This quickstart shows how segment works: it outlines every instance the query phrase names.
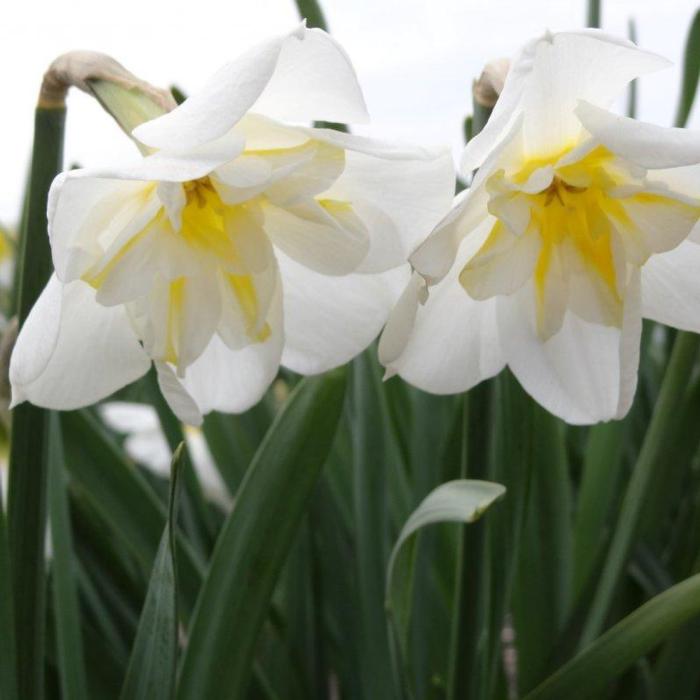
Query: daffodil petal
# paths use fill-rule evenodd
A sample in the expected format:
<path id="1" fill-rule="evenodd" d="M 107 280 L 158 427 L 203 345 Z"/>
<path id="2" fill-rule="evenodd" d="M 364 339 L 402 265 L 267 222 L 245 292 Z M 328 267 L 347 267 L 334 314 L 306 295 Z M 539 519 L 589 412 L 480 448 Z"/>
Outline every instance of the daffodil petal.
<path id="1" fill-rule="evenodd" d="M 269 203 L 264 206 L 265 223 L 264 228 L 275 246 L 291 257 L 313 270 L 330 275 L 344 275 L 356 270 L 369 251 L 369 239 L 365 227 L 348 204 L 332 200 L 320 201 L 311 200 L 291 207 L 283 208 Z"/>
<path id="2" fill-rule="evenodd" d="M 631 260 L 640 265 L 645 263 L 649 255 L 669 251 L 677 246 L 690 235 L 700 219 L 700 200 L 693 202 L 670 191 L 649 186 L 646 190 L 618 200 L 622 217 L 612 217 L 626 247 Z"/>
<path id="3" fill-rule="evenodd" d="M 197 403 L 184 386 L 171 367 L 162 362 L 156 362 L 157 379 L 160 390 L 172 411 L 180 421 L 188 425 L 199 426 L 203 421 L 203 413 Z"/>
<path id="4" fill-rule="evenodd" d="M 135 129 L 134 136 L 143 143 L 156 148 L 193 147 L 220 137 L 228 131 L 250 110 L 276 118 L 299 121 L 314 120 L 361 122 L 367 120 L 367 113 L 354 71 L 345 52 L 329 35 L 318 29 L 307 30 L 303 24 L 290 33 L 267 41 L 251 49 L 217 71 L 201 90 L 195 93 L 176 109 Z"/>
<path id="5" fill-rule="evenodd" d="M 487 178 L 499 169 L 501 163 L 520 157 L 522 149 L 522 113 L 513 120 L 502 139 L 488 156 L 474 177 L 469 188 L 456 197 L 451 211 L 438 223 L 430 235 L 413 253 L 410 258 L 411 263 L 431 284 L 439 281 L 450 271 L 463 240 L 468 236 L 471 240 L 469 245 L 472 253 L 476 252 L 483 242 L 490 229 L 482 227 L 483 223 L 493 219 L 489 216 L 488 205 L 490 195 L 486 186 Z M 463 171 L 462 175 L 471 177 L 471 171 Z"/>
<path id="6" fill-rule="evenodd" d="M 316 374 L 346 363 L 366 348 L 378 335 L 409 277 L 408 266 L 377 274 L 352 274 L 339 277 L 333 277 L 317 273 L 282 254 L 278 255 L 284 290 L 285 342 L 282 365 L 302 374 Z"/>
<path id="7" fill-rule="evenodd" d="M 301 36 L 294 34 L 284 42 L 275 70 L 265 89 L 253 106 L 251 110 L 280 120 L 300 122 L 318 120 L 348 123 L 366 123 L 369 118 L 357 77 L 349 57 L 340 44 L 332 36 L 319 29 L 313 28 L 305 30 Z"/>
<path id="8" fill-rule="evenodd" d="M 341 175 L 322 196 L 356 204 L 356 212 L 366 225 L 370 239 L 370 249 L 361 271 L 376 272 L 399 266 L 450 209 L 454 190 L 454 166 L 450 152 L 438 150 L 432 158 L 397 159 L 376 157 L 363 152 L 347 150 L 345 154 L 345 167 Z"/>
<path id="9" fill-rule="evenodd" d="M 533 230 L 516 237 L 499 222 L 494 228 L 477 255 L 472 258 L 460 274 L 460 282 L 472 298 L 480 300 L 494 296 L 512 294 L 532 277 L 542 244 L 539 236 Z"/>
<path id="10" fill-rule="evenodd" d="M 593 137 L 617 155 L 648 169 L 672 168 L 700 163 L 700 134 L 692 130 L 664 127 L 618 115 L 582 100 L 578 105 L 575 111 L 582 124 Z"/>
<path id="11" fill-rule="evenodd" d="M 394 307 L 391 311 L 381 336 L 378 348 L 378 357 L 380 362 L 386 369 L 385 379 L 395 375 L 394 363 L 401 355 L 408 342 L 414 327 L 419 304 L 426 303 L 428 296 L 427 285 L 424 278 L 414 271 Z"/>
<path id="12" fill-rule="evenodd" d="M 277 375 L 284 341 L 282 314 L 282 286 L 278 283 L 268 317 L 270 336 L 263 342 L 253 343 L 240 350 L 231 350 L 216 334 L 204 352 L 187 370 L 184 380 L 184 385 L 204 414 L 212 410 L 238 413 L 246 410 L 258 402 Z"/>
<path id="13" fill-rule="evenodd" d="M 642 269 L 642 310 L 645 317 L 682 330 L 700 332 L 700 244 L 687 240 L 671 251 L 651 257 Z"/>
<path id="14" fill-rule="evenodd" d="M 580 134 L 581 125 L 574 111 L 580 99 L 606 108 L 622 91 L 631 80 L 644 74 L 667 67 L 670 63 L 660 56 L 640 49 L 628 41 L 611 36 L 597 30 L 584 30 L 573 32 L 549 33 L 527 44 L 514 60 L 505 82 L 503 91 L 486 126 L 466 147 L 462 162 L 463 170 L 472 170 L 480 166 L 491 151 L 501 140 L 519 111 L 523 114 L 524 145 L 527 153 L 537 154 L 554 152 L 569 145 Z"/>
<path id="15" fill-rule="evenodd" d="M 495 220 L 489 214 L 487 209 L 488 195 L 484 186 L 465 190 L 456 197 L 453 208 L 428 237 L 414 252 L 410 257 L 411 265 L 432 284 L 441 281 L 452 267 L 462 242 L 468 237 L 471 254 L 475 254 L 486 239 Z"/>
<path id="16" fill-rule="evenodd" d="M 149 369 L 150 361 L 140 345 L 123 308 L 107 309 L 96 302 L 94 290 L 80 280 L 63 286 L 54 274 L 49 281 L 20 332 L 10 363 L 10 379 L 13 391 L 13 405 L 25 400 L 44 407 L 56 409 L 73 409 L 94 403 L 142 376 Z"/>
<path id="17" fill-rule="evenodd" d="M 560 330 L 543 343 L 536 330 L 532 300 L 532 290 L 525 288 L 511 297 L 500 297 L 498 304 L 499 327 L 508 364 L 526 391 L 546 409 L 571 424 L 588 424 L 620 417 L 627 412 L 636 384 L 641 323 L 638 283 L 632 281 L 627 289 L 623 329 L 586 322 L 571 312 L 565 314 Z"/>
<path id="18" fill-rule="evenodd" d="M 66 282 L 78 279 L 95 260 L 101 256 L 103 248 L 98 241 L 107 246 L 120 235 L 128 237 L 142 229 L 155 214 L 160 205 L 153 189 L 142 182 L 76 176 L 80 171 L 68 171 L 55 179 L 50 190 L 48 206 L 48 229 L 54 266 L 59 279 Z"/>
<path id="19" fill-rule="evenodd" d="M 407 334 L 403 326 L 393 318 L 385 332 L 395 332 L 400 337 L 383 339 L 383 359 L 387 361 L 389 354 L 395 357 L 387 366 L 388 375 L 397 374 L 416 387 L 437 394 L 450 394 L 465 391 L 500 371 L 505 363 L 499 340 L 496 312 L 496 299 L 479 302 L 472 299 L 458 282 L 458 275 L 471 254 L 468 241 L 464 241 L 452 268 L 442 281 L 430 288 L 428 297 L 424 304 L 402 310 L 404 324 L 410 321 L 411 315 L 415 309 L 412 332 L 402 352 L 396 358 L 399 339 Z M 409 305 L 411 300 L 403 298 L 404 302 Z"/>

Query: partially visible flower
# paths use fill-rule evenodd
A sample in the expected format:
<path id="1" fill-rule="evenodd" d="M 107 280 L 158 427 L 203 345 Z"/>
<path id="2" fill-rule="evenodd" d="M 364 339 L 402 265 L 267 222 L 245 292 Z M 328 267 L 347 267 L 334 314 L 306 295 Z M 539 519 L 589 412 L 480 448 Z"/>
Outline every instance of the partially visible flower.
<path id="1" fill-rule="evenodd" d="M 437 393 L 463 392 L 508 365 L 526 390 L 549 411 L 572 423 L 589 423 L 623 416 L 629 409 L 636 387 L 642 315 L 684 329 L 700 331 L 700 237 L 696 226 L 700 211 L 700 136 L 684 130 L 662 128 L 614 115 L 605 109 L 633 78 L 668 65 L 666 60 L 624 41 L 593 30 L 546 35 L 526 45 L 510 66 L 504 89 L 484 130 L 468 144 L 461 163 L 464 176 L 479 168 L 469 189 L 458 196 L 452 211 L 410 258 L 416 272 L 391 317 L 380 344 L 380 355 L 390 374 L 397 373 L 420 388 Z"/>
<path id="2" fill-rule="evenodd" d="M 156 152 L 127 167 L 69 171 L 56 179 L 51 191 L 48 218 L 55 273 L 21 331 L 10 366 L 14 404 L 25 399 L 50 408 L 71 408 L 95 402 L 143 375 L 154 361 L 165 398 L 182 421 L 195 425 L 208 410 L 241 411 L 257 402 L 277 374 L 279 363 L 309 375 L 343 364 L 365 348 L 377 336 L 406 278 L 405 257 L 448 209 L 454 186 L 453 166 L 447 150 L 437 153 L 401 148 L 339 132 L 278 121 L 364 121 L 367 115 L 361 92 L 346 54 L 326 33 L 301 26 L 290 34 L 266 42 L 219 70 L 205 87 L 174 110 L 135 129 L 134 136 Z"/>
<path id="3" fill-rule="evenodd" d="M 475 100 L 481 105 L 487 108 L 492 109 L 495 105 L 503 89 L 510 64 L 509 58 L 499 58 L 487 63 L 478 79 L 474 81 L 473 88 L 473 95 Z"/>
<path id="4" fill-rule="evenodd" d="M 128 455 L 135 461 L 146 467 L 159 476 L 168 479 L 170 475 L 171 452 L 160 425 L 155 409 L 149 405 L 129 402 L 111 401 L 99 405 L 99 412 L 105 424 L 115 431 L 125 435 L 124 447 Z M 232 498 L 218 471 L 201 430 L 191 426 L 185 426 L 185 437 L 194 470 L 198 477 L 205 497 L 226 511 L 231 508 Z"/>

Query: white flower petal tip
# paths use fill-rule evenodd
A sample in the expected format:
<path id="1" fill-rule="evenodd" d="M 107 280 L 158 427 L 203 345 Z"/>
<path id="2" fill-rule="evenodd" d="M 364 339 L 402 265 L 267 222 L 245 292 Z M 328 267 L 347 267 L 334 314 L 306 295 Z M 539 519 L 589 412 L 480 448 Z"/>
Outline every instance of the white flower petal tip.
<path id="1" fill-rule="evenodd" d="M 179 420 L 188 425 L 197 426 L 201 425 L 203 421 L 203 417 L 198 405 L 182 384 L 173 371 L 169 366 L 163 363 L 155 363 L 159 387 L 168 404 L 173 412 Z"/>
<path id="2" fill-rule="evenodd" d="M 391 315 L 380 344 L 380 358 L 385 367 L 421 389 L 440 394 L 463 392 L 508 365 L 526 391 L 549 411 L 573 424 L 589 424 L 626 415 L 636 390 L 643 299 L 644 315 L 688 330 L 700 328 L 696 302 L 700 293 L 696 263 L 700 260 L 700 138 L 690 132 L 657 127 L 610 114 L 606 108 L 633 78 L 668 65 L 662 58 L 597 31 L 549 33 L 527 45 L 513 62 L 489 123 L 465 150 L 465 168 L 479 167 L 469 189 L 456 198 L 451 211 L 409 258 L 428 285 L 429 297 L 421 306 L 415 286 L 404 294 Z"/>
<path id="3" fill-rule="evenodd" d="M 321 29 L 307 29 L 303 22 L 291 32 L 271 39 L 247 51 L 237 59 L 221 68 L 204 86 L 173 111 L 137 127 L 132 135 L 149 147 L 170 149 L 194 147 L 223 136 L 249 111 L 288 121 L 302 122 L 320 120 L 348 123 L 363 123 L 369 120 L 365 103 L 354 70 L 346 53 L 334 39 Z"/>
<path id="4" fill-rule="evenodd" d="M 12 387 L 11 394 L 11 400 L 8 409 L 11 410 L 25 401 L 27 398 L 22 392 L 19 388 Z"/>
<path id="5" fill-rule="evenodd" d="M 386 367 L 384 373 L 382 377 L 382 381 L 385 382 L 389 380 L 395 376 L 398 376 L 398 373 L 393 367 L 389 366 L 390 367 Z"/>
<path id="6" fill-rule="evenodd" d="M 508 366 L 528 394 L 550 412 L 571 424 L 587 425 L 624 417 L 629 410 L 636 389 L 641 325 L 639 271 L 632 273 L 628 286 L 624 314 L 620 328 L 605 326 L 583 320 L 573 313 L 567 312 L 557 333 L 543 342 L 534 328 L 531 296 L 526 289 L 510 298 L 502 298 L 499 303 L 498 320 L 502 337 L 508 338 L 508 345 L 504 347 Z"/>
<path id="7" fill-rule="evenodd" d="M 641 49 L 628 40 L 609 35 L 598 30 L 581 30 L 570 32 L 547 33 L 525 45 L 512 61 L 503 90 L 485 128 L 469 142 L 462 157 L 460 169 L 463 174 L 469 174 L 481 165 L 492 150 L 503 140 L 514 120 L 520 115 L 524 116 L 523 137 L 525 148 L 532 154 L 552 152 L 561 148 L 579 135 L 581 126 L 573 111 L 578 100 L 585 100 L 606 108 L 622 91 L 630 81 L 645 74 L 668 67 L 670 63 L 663 57 Z"/>
<path id="8" fill-rule="evenodd" d="M 427 286 L 425 281 L 419 274 L 414 272 L 391 313 L 381 336 L 378 349 L 379 362 L 386 367 L 385 380 L 397 373 L 393 366 L 394 362 L 400 357 L 413 329 L 419 304 L 424 304 L 427 300 Z"/>

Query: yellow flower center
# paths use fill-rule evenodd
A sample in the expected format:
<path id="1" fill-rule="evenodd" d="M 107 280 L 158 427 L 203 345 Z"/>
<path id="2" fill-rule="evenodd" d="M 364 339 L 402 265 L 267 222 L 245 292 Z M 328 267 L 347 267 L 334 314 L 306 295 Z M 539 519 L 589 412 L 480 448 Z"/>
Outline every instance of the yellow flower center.
<path id="1" fill-rule="evenodd" d="M 615 204 L 607 201 L 604 190 L 596 187 L 576 187 L 555 176 L 550 186 L 542 192 L 531 196 L 530 224 L 538 230 L 541 241 L 541 249 L 534 272 L 535 285 L 540 301 L 544 295 L 547 279 L 557 248 L 567 241 L 575 248 L 581 260 L 591 273 L 598 276 L 604 283 L 613 297 L 620 302 L 612 248 L 612 227 L 608 216 Z"/>
<path id="2" fill-rule="evenodd" d="M 270 327 L 260 316 L 261 308 L 253 276 L 247 272 L 236 241 L 235 220 L 238 211 L 244 209 L 246 205 L 225 205 L 208 176 L 200 179 L 183 183 L 185 201 L 180 212 L 178 228 L 173 225 L 165 208 L 161 206 L 153 217 L 138 231 L 119 244 L 110 246 L 81 278 L 99 292 L 109 281 L 112 275 L 119 274 L 121 265 L 133 266 L 135 255 L 155 259 L 158 255 L 166 256 L 175 251 L 180 262 L 174 260 L 170 268 L 175 272 L 190 255 L 197 263 L 197 274 L 218 275 L 236 299 L 250 342 L 264 342 L 270 335 Z M 176 365 L 181 371 L 181 345 L 187 341 L 187 298 L 190 286 L 198 281 L 186 273 L 167 277 L 167 300 L 160 321 L 154 320 L 160 329 L 155 358 Z"/>
<path id="3" fill-rule="evenodd" d="M 629 264 L 640 267 L 652 253 L 670 249 L 679 243 L 698 219 L 700 209 L 669 190 L 644 191 L 652 187 L 647 181 L 644 173 L 623 162 L 603 146 L 597 146 L 573 163 L 564 159 L 571 149 L 547 158 L 529 160 L 517 171 L 507 175 L 501 170 L 492 175 L 485 185 L 490 193 L 489 210 L 497 219 L 483 244 L 461 272 L 460 281 L 470 295 L 478 299 L 513 293 L 530 279 L 533 283 L 538 334 L 545 340 L 558 330 L 568 308 L 586 319 L 606 325 L 620 326 Z"/>

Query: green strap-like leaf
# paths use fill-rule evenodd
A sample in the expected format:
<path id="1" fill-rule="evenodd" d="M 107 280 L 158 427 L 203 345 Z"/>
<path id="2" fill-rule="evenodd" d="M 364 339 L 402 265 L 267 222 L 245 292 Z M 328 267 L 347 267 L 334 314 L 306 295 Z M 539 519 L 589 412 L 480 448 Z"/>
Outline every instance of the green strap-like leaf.
<path id="1" fill-rule="evenodd" d="M 34 700 L 44 696 L 45 591 L 46 587 L 45 561 L 47 455 L 47 411 L 25 403 L 14 409 L 10 453 L 10 472 L 8 502 L 8 523 L 18 669 L 18 688 L 21 700 Z M 52 180 L 62 167 L 65 108 L 36 107 L 34 141 L 25 224 L 20 243 L 17 315 L 21 327 L 49 278 L 52 267 L 47 231 L 46 214 L 48 193 Z"/>
<path id="2" fill-rule="evenodd" d="M 297 386 L 275 420 L 258 451 L 237 494 L 235 504 L 222 529 L 212 557 L 209 573 L 201 592 L 192 622 L 189 641 L 181 672 L 178 696 L 181 700 L 196 700 L 210 698 L 238 700 L 243 698 L 252 668 L 256 642 L 267 613 L 274 586 L 330 448 L 342 410 L 346 379 L 345 370 L 337 370 L 322 376 L 306 379 Z"/>
<path id="3" fill-rule="evenodd" d="M 595 697 L 603 697 L 603 689 L 624 671 L 637 659 L 650 651 L 678 627 L 700 613 L 700 573 L 676 585 L 652 599 L 616 625 L 527 696 L 524 700 L 584 700 Z"/>
<path id="4" fill-rule="evenodd" d="M 686 41 L 683 68 L 683 74 L 681 90 L 675 123 L 676 127 L 685 127 L 694 102 L 700 75 L 700 10 L 698 10 L 693 18 Z"/>
<path id="5" fill-rule="evenodd" d="M 49 460 L 48 493 L 49 515 L 53 553 L 52 560 L 52 585 L 60 683 L 63 697 L 79 700 L 88 698 L 83 643 L 77 592 L 75 558 L 66 487 L 63 444 L 59 419 L 57 413 L 52 413 L 49 420 Z"/>
<path id="6" fill-rule="evenodd" d="M 353 363 L 352 378 L 353 491 L 354 495 L 356 569 L 358 592 L 357 631 L 364 642 L 358 651 L 360 662 L 358 674 L 365 697 L 392 698 L 392 683 L 387 632 L 383 612 L 383 595 L 385 568 L 390 546 L 387 534 L 387 524 L 389 516 L 387 490 L 387 471 L 398 461 L 389 457 L 391 449 L 388 418 L 383 400 L 380 369 L 369 351 L 357 357 Z"/>
<path id="7" fill-rule="evenodd" d="M 124 700 L 169 700 L 173 697 L 175 685 L 178 623 L 177 614 L 177 581 L 175 559 L 175 542 L 176 512 L 179 478 L 185 456 L 182 442 L 173 455 L 168 516 L 154 565 L 120 697 Z"/>
<path id="8" fill-rule="evenodd" d="M 505 488 L 501 485 L 486 481 L 461 479 L 448 482 L 437 487 L 424 499 L 408 518 L 392 551 L 387 569 L 385 597 L 385 606 L 389 623 L 394 659 L 395 673 L 402 674 L 395 679 L 398 687 L 406 687 L 401 666 L 401 659 L 405 653 L 405 643 L 407 632 L 409 598 L 406 583 L 410 578 L 408 574 L 410 557 L 408 553 L 399 559 L 399 554 L 410 537 L 420 529 L 428 525 L 447 522 L 471 523 L 479 519 L 490 506 L 505 493 Z M 408 564 L 403 567 L 399 566 L 402 561 Z"/>

